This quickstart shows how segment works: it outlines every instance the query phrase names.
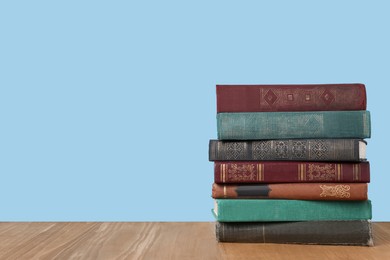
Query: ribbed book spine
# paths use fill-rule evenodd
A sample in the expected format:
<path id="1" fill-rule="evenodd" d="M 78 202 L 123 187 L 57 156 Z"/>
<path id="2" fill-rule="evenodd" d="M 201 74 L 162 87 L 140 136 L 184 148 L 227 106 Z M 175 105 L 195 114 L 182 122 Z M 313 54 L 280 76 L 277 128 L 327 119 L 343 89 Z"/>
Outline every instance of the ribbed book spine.
<path id="1" fill-rule="evenodd" d="M 228 185 L 218 184 L 214 183 L 212 187 L 212 197 L 216 199 L 246 199 L 250 198 L 255 199 L 281 199 L 304 200 L 367 200 L 367 183 L 296 183 L 274 184 L 246 185 L 236 185 L 232 184 Z"/>
<path id="2" fill-rule="evenodd" d="M 302 221 L 321 221 L 344 220 L 364 220 L 371 219 L 371 203 L 369 200 L 363 201 L 317 201 L 295 200 L 271 200 L 245 199 L 241 200 L 233 199 L 215 199 L 216 204 L 213 211 L 218 222 L 252 222 Z"/>
<path id="3" fill-rule="evenodd" d="M 321 111 L 366 110 L 366 90 L 364 84 L 310 84 L 306 85 L 216 85 L 217 107 L 217 112 L 255 112 L 288 111 Z"/>
<path id="4" fill-rule="evenodd" d="M 283 160 L 318 161 L 360 161 L 365 159 L 365 154 L 366 142 L 360 139 L 290 139 L 288 140 L 281 139 L 277 140 L 236 141 L 230 141 L 210 140 L 209 145 L 209 161 L 237 160 L 242 161 L 259 160 Z"/>
<path id="5" fill-rule="evenodd" d="M 360 221 L 315 221 L 293 222 L 237 222 L 233 223 L 225 222 L 216 222 L 216 237 L 219 242 L 261 243 L 314 244 L 343 245 L 368 246 L 373 246 L 371 222 L 366 220 Z"/>
<path id="6" fill-rule="evenodd" d="M 217 113 L 217 131 L 219 140 L 236 140 L 275 139 L 303 139 L 322 138 L 326 139 L 339 138 L 354 138 L 358 139 L 369 138 L 371 133 L 370 124 L 370 113 L 367 111 L 321 111 L 317 112 L 268 112 L 246 113 Z"/>
<path id="7" fill-rule="evenodd" d="M 368 183 L 370 180 L 370 171 L 369 162 L 349 163 L 319 162 L 282 161 L 214 161 L 214 183 L 278 183 L 311 182 L 359 182 Z"/>

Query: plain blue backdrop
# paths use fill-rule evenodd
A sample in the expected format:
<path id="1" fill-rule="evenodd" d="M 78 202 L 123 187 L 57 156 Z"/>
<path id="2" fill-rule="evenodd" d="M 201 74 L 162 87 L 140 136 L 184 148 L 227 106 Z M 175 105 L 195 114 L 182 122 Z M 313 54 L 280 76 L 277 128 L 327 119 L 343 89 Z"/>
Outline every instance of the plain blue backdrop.
<path id="1" fill-rule="evenodd" d="M 208 140 L 216 137 L 215 84 L 316 83 L 339 83 L 360 82 L 366 84 L 369 110 L 372 116 L 372 137 L 368 142 L 368 155 L 371 165 L 371 182 L 369 186 L 369 196 L 373 203 L 373 219 L 377 221 L 390 220 L 389 199 L 389 120 L 388 116 L 390 73 L 389 1 L 311 1 L 32 1 L 1 1 L 0 9 L 0 221 L 211 221 L 213 166 L 208 160 Z"/>

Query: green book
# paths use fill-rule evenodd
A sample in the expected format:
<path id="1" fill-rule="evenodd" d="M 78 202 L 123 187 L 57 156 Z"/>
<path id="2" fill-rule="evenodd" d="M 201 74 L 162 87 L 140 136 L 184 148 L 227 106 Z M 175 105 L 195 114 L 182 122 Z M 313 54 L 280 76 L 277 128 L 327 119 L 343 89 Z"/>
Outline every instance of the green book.
<path id="1" fill-rule="evenodd" d="M 364 220 L 371 219 L 372 215 L 371 210 L 371 200 L 361 201 L 318 201 L 296 200 L 269 200 L 247 199 L 216 199 L 213 212 L 217 221 L 222 222 L 263 222 L 286 221 L 320 221 L 343 220 Z"/>
<path id="2" fill-rule="evenodd" d="M 217 113 L 217 128 L 219 140 L 243 140 L 266 139 L 281 139 L 312 138 L 369 138 L 371 133 L 370 124 L 370 115 L 369 111 L 326 111 L 304 112 L 262 112 L 240 113 Z"/>

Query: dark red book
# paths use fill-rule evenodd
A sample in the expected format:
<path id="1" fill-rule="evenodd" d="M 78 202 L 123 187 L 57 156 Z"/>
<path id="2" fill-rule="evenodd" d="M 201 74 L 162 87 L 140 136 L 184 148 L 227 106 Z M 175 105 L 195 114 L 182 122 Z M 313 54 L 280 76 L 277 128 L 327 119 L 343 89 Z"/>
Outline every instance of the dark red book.
<path id="1" fill-rule="evenodd" d="M 226 112 L 261 112 L 294 111 L 335 111 L 358 110 L 366 110 L 366 92 L 364 84 L 354 83 L 356 84 L 318 84 L 296 85 L 216 85 L 217 107 L 217 113 Z"/>
<path id="2" fill-rule="evenodd" d="M 369 162 L 351 163 L 311 162 L 281 161 L 216 161 L 214 164 L 214 183 L 275 183 L 318 182 L 359 182 L 366 183 L 370 182 L 370 177 Z"/>

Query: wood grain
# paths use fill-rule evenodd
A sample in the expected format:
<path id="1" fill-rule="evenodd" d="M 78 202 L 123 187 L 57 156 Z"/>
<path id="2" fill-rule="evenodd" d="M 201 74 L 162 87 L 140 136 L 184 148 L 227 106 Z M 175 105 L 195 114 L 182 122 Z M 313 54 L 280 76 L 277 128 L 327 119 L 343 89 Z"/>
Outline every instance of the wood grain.
<path id="1" fill-rule="evenodd" d="M 257 244 L 217 243 L 215 239 L 214 222 L 204 222 L 76 222 L 14 223 L 0 223 L 0 259 L 274 259 L 377 259 L 390 259 L 390 222 L 373 223 L 374 247 L 329 246 L 303 245 Z"/>

